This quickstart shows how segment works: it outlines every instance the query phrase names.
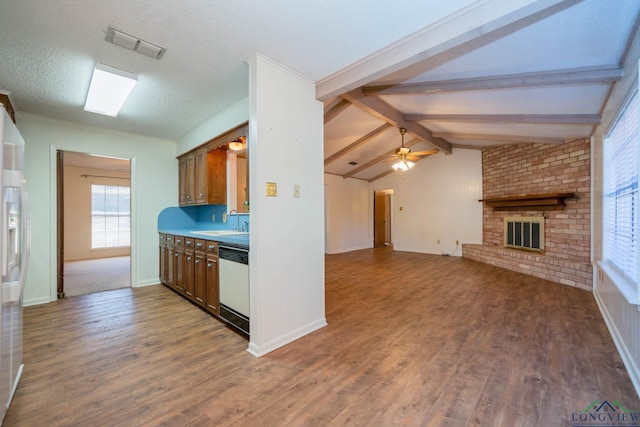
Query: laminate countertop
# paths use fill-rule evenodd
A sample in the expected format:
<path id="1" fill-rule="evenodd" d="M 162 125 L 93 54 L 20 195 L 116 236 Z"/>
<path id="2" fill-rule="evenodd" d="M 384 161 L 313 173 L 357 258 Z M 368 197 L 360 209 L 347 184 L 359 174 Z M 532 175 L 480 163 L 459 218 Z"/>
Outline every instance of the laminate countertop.
<path id="1" fill-rule="evenodd" d="M 158 229 L 159 233 L 189 237 L 196 239 L 201 239 L 213 241 L 223 244 L 246 249 L 249 249 L 249 232 L 236 232 L 232 230 L 192 230 L 176 228 L 178 229 L 163 228 L 165 229 Z"/>

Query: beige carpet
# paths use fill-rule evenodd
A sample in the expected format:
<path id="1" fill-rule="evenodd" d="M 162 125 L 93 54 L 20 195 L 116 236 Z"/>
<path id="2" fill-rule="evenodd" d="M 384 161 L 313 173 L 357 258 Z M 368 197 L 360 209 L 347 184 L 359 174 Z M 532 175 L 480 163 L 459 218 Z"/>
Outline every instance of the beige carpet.
<path id="1" fill-rule="evenodd" d="M 127 287 L 131 286 L 130 271 L 130 256 L 123 257 L 114 257 L 91 260 L 77 261 L 64 263 L 64 291 L 66 296 L 74 296 Z"/>

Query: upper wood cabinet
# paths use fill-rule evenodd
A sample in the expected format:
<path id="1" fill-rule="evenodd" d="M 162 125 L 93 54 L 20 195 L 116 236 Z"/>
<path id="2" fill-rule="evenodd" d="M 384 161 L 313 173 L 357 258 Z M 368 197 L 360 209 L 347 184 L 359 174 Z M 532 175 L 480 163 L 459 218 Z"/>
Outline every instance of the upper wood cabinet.
<path id="1" fill-rule="evenodd" d="M 212 204 L 223 205 L 227 204 L 227 143 L 241 136 L 247 136 L 248 127 L 246 123 L 213 139 L 199 147 L 178 157 L 179 165 L 179 206 Z"/>

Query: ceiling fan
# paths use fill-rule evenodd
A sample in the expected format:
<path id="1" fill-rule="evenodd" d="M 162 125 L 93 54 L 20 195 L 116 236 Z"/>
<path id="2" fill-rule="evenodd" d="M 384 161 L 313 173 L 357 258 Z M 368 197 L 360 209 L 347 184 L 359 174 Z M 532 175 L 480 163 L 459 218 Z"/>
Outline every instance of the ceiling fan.
<path id="1" fill-rule="evenodd" d="M 396 162 L 392 165 L 393 169 L 400 172 L 404 172 L 412 168 L 418 160 L 419 160 L 430 155 L 436 154 L 439 150 L 428 150 L 415 152 L 411 152 L 410 148 L 404 146 L 404 136 L 406 132 L 406 129 L 401 127 L 399 130 L 402 138 L 401 147 L 397 149 L 394 155 L 386 161 L 391 161 L 396 160 Z"/>

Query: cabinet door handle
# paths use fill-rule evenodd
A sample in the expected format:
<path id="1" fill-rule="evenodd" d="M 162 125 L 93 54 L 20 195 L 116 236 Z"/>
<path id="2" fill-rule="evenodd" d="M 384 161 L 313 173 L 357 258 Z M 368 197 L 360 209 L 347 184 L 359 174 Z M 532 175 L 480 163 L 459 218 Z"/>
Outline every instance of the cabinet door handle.
<path id="1" fill-rule="evenodd" d="M 177 257 L 181 254 L 177 253 L 176 252 L 175 257 Z"/>
<path id="2" fill-rule="evenodd" d="M 200 261 L 201 260 L 197 259 L 195 261 L 196 264 L 200 263 Z"/>
<path id="3" fill-rule="evenodd" d="M 204 193 L 200 193 L 199 196 L 200 197 L 204 197 Z"/>
<path id="4" fill-rule="evenodd" d="M 211 268 L 213 264 L 212 263 L 208 263 L 207 265 L 208 269 L 210 266 Z"/>
<path id="5" fill-rule="evenodd" d="M 202 243 L 198 243 L 197 242 L 196 247 L 201 248 L 203 246 Z"/>

